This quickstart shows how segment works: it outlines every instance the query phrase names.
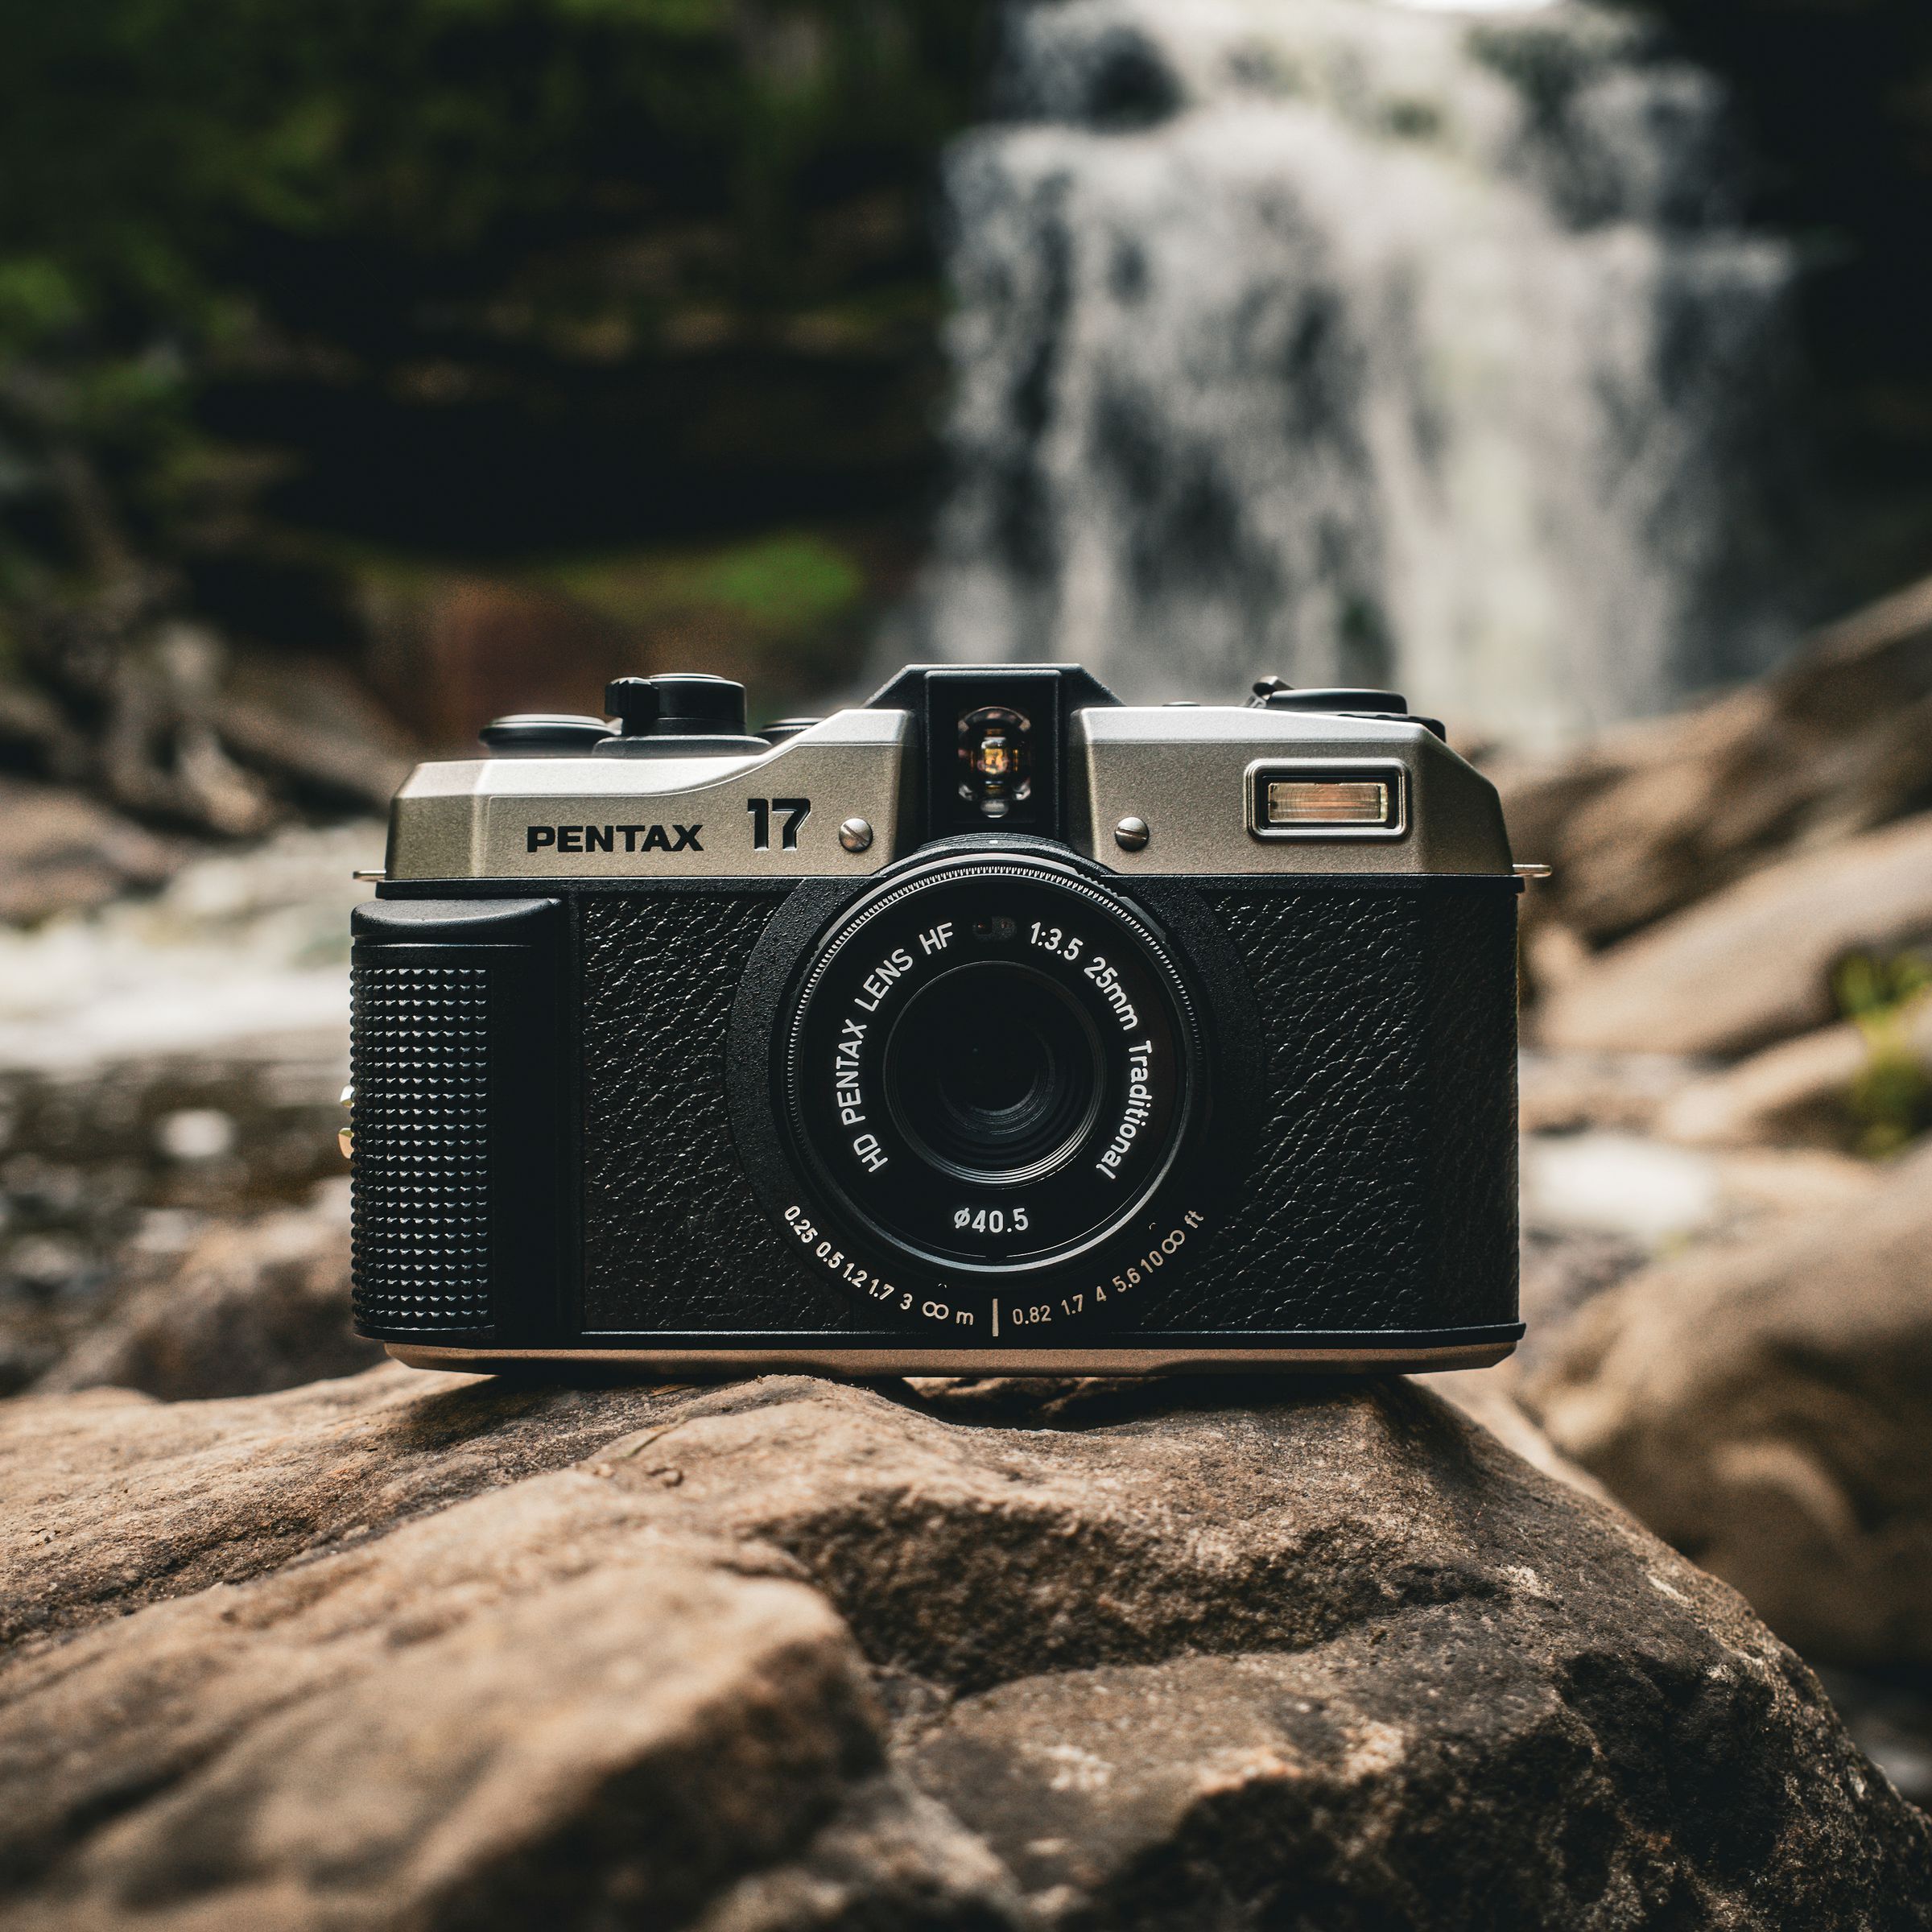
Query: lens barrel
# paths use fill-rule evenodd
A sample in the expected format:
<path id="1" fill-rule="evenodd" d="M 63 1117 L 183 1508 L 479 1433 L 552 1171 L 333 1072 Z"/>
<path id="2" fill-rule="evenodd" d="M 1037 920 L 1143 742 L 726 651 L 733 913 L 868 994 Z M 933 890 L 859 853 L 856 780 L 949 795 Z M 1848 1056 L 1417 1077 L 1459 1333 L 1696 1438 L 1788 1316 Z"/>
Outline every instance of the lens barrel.
<path id="1" fill-rule="evenodd" d="M 778 1054 L 782 1104 L 799 1153 L 863 1232 L 910 1260 L 952 1275 L 1051 1270 L 1096 1247 L 1135 1217 L 1173 1168 L 1200 1107 L 1202 1062 L 1194 1004 L 1166 943 L 1145 916 L 1100 881 L 1052 858 L 976 852 L 936 860 L 883 886 L 836 921 L 810 956 Z"/>

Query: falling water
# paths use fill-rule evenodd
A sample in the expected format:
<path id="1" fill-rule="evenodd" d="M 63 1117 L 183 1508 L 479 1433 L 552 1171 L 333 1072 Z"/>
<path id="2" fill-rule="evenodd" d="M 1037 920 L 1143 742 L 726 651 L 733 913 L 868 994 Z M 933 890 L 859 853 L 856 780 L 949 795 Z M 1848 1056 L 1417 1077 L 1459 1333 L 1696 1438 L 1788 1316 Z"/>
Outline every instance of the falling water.
<path id="1" fill-rule="evenodd" d="M 1582 4 L 1478 19 L 1359 0 L 1065 0 L 1009 11 L 993 124 L 965 138 L 948 159 L 955 478 L 920 601 L 925 647 L 940 658 L 1079 657 L 1133 696 L 1232 695 L 1262 670 L 1304 683 L 1394 683 L 1427 707 L 1515 737 L 1546 737 L 1666 705 L 1685 692 L 1760 668 L 1789 643 L 1777 564 L 1789 464 L 1777 448 L 1792 262 L 1787 247 L 1736 225 L 1720 92 L 1707 75 L 1654 55 L 1637 26 Z"/>

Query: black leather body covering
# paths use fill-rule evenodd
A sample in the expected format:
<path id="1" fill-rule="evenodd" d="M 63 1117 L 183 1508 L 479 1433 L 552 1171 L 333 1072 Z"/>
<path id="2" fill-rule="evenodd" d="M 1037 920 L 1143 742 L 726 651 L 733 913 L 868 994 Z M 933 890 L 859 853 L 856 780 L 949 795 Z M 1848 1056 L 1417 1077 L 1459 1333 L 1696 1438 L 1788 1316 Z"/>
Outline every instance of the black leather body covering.
<path id="1" fill-rule="evenodd" d="M 1205 931 L 1228 997 L 1211 999 L 1210 1052 L 1241 1077 L 1224 1081 L 1232 1158 L 1209 1236 L 1187 1266 L 1167 1272 L 1136 1327 L 1098 1338 L 1132 1345 L 1179 1337 L 1360 1338 L 1496 1330 L 1517 1319 L 1516 882 L 1502 878 L 1301 878 L 1124 882 L 1119 888 L 1183 940 Z M 555 887 L 557 1010 L 531 1018 L 524 1037 L 562 1042 L 547 1144 L 498 1151 L 495 1185 L 514 1188 L 519 1168 L 558 1174 L 555 1264 L 543 1286 L 503 1275 L 469 1332 L 529 1347 L 790 1337 L 876 1348 L 905 1342 L 809 1274 L 750 1183 L 727 1100 L 734 1001 L 766 935 L 797 886 L 729 882 L 649 888 Z M 408 1299 L 363 1290 L 359 1326 L 386 1339 L 464 1333 L 449 1323 L 391 1325 L 378 1312 Z M 442 904 L 471 913 L 489 888 L 440 886 Z M 369 931 L 357 943 L 361 970 L 382 935 Z"/>
<path id="2" fill-rule="evenodd" d="M 1250 1156 L 1203 1255 L 1162 1286 L 1159 1327 L 1179 1331 L 1419 1331 L 1511 1322 L 1517 1314 L 1515 897 L 1509 888 L 1278 886 L 1245 881 L 1192 889 L 1228 939 L 1251 986 L 1261 1038 L 1216 1042 L 1256 1063 L 1257 1117 L 1241 1137 Z M 753 1195 L 736 1155 L 723 1096 L 729 1001 L 777 902 L 767 895 L 603 897 L 583 902 L 580 935 L 584 1091 L 583 1321 L 587 1330 L 844 1329 L 854 1319 L 848 1306 L 808 1277 Z"/>

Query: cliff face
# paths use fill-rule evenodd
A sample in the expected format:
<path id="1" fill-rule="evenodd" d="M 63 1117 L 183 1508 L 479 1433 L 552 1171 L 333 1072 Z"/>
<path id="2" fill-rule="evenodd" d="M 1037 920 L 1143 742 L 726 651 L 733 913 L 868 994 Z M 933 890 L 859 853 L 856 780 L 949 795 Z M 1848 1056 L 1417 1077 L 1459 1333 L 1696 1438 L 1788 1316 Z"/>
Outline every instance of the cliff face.
<path id="1" fill-rule="evenodd" d="M 1662 18 L 1686 53 L 1724 80 L 1742 134 L 1757 156 L 1748 178 L 1747 206 L 1752 219 L 1804 238 L 1809 266 L 1798 287 L 1798 316 L 1821 452 L 1831 481 L 1818 507 L 1828 522 L 1810 539 L 1838 548 L 1847 590 L 1869 592 L 1924 571 L 1931 563 L 1925 480 L 1932 450 L 1932 261 L 1920 242 L 1932 219 L 1932 14 L 1913 0 L 1651 0 L 1645 11 Z"/>
<path id="2" fill-rule="evenodd" d="M 317 761 L 315 723 L 349 701 L 331 686 L 355 671 L 424 736 L 460 739 L 494 709 L 584 704 L 607 675 L 696 658 L 721 671 L 757 663 L 790 708 L 848 672 L 910 547 L 933 462 L 940 291 L 927 216 L 938 147 L 970 112 L 980 0 L 734 8 L 548 0 L 502 6 L 110 4 L 19 21 L 0 90 L 0 770 L 76 782 L 142 819 L 228 834 L 255 832 L 286 808 L 379 803 L 379 778 L 347 743 Z M 364 712 L 330 738 L 380 736 Z"/>

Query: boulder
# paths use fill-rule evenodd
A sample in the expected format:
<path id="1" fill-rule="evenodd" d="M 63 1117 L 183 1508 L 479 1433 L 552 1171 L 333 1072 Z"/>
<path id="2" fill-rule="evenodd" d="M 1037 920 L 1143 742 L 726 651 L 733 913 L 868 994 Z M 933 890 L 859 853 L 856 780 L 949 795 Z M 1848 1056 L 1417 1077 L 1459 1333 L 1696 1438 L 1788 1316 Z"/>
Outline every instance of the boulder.
<path id="1" fill-rule="evenodd" d="M 281 654 L 237 655 L 229 668 L 220 694 L 215 719 L 221 739 L 233 755 L 305 807 L 329 811 L 383 812 L 422 749 L 357 676 L 327 659 Z"/>
<path id="2" fill-rule="evenodd" d="M 1566 758 L 1503 762 L 1494 770 L 1518 857 L 1553 864 L 1555 872 L 1525 903 L 1530 921 L 1564 927 L 1591 948 L 1603 947 L 1677 911 L 1793 851 L 1823 845 L 1875 828 L 1924 805 L 1932 795 L 1932 578 L 1823 630 L 1774 674 L 1690 712 L 1626 727 Z"/>
<path id="3" fill-rule="evenodd" d="M 1780 1143 L 1845 1148 L 1857 1145 L 1864 1127 L 1854 1105 L 1855 1091 L 1873 1063 L 1874 1039 L 1863 1027 L 1847 1022 L 1811 1032 L 1763 1050 L 1733 1066 L 1713 1071 L 1686 1083 L 1660 1106 L 1653 1120 L 1657 1132 L 1675 1141 L 1716 1145 Z M 1888 1044 L 1895 1054 L 1918 1066 L 1922 1081 L 1932 1087 L 1932 1001 L 1922 1001 L 1897 1016 Z"/>
<path id="4" fill-rule="evenodd" d="M 0 1666 L 0 1895 L 10 1927 L 681 1926 L 737 1932 L 810 1928 L 1511 1925 L 1923 1927 L 1932 1923 L 1932 1832 L 1849 1741 L 1814 1678 L 1730 1591 L 1615 1512 L 1546 1477 L 1413 1385 L 1219 1381 L 860 1389 L 794 1375 L 722 1385 L 575 1390 L 380 1368 L 349 1380 L 258 1398 L 161 1406 L 123 1391 L 19 1398 L 0 1407 L 11 1657 Z"/>
<path id="5" fill-rule="evenodd" d="M 1549 1050 L 1739 1055 L 1828 1024 L 1837 1017 L 1832 983 L 1835 969 L 1852 952 L 1893 953 L 1932 940 L 1932 813 L 1926 813 L 1823 848 L 1797 852 L 1599 955 L 1550 989 L 1534 1016 L 1537 1041 Z"/>
<path id="6" fill-rule="evenodd" d="M 148 832 L 76 791 L 0 778 L 0 923 L 33 924 L 63 912 L 89 910 L 124 893 L 159 886 L 179 870 L 192 853 L 187 842 Z"/>
<path id="7" fill-rule="evenodd" d="M 1732 1245 L 1696 1250 L 1639 1271 L 1592 1300 L 1524 1377 L 1524 1397 L 1562 1452 L 1583 1466 L 1657 1533 L 1742 1591 L 1776 1630 L 1812 1657 L 1852 1663 L 1932 1662 L 1932 1147 L 1897 1165 L 1880 1191 L 1853 1206 Z"/>
<path id="8" fill-rule="evenodd" d="M 192 1245 L 174 1269 L 114 1306 L 101 1325 L 88 1334 L 35 1385 L 48 1393 L 110 1385 L 138 1390 L 168 1401 L 268 1392 L 350 1373 L 382 1359 L 381 1346 L 355 1335 L 349 1323 L 349 1225 L 346 1180 L 318 1190 L 316 1204 L 217 1224 Z"/>

